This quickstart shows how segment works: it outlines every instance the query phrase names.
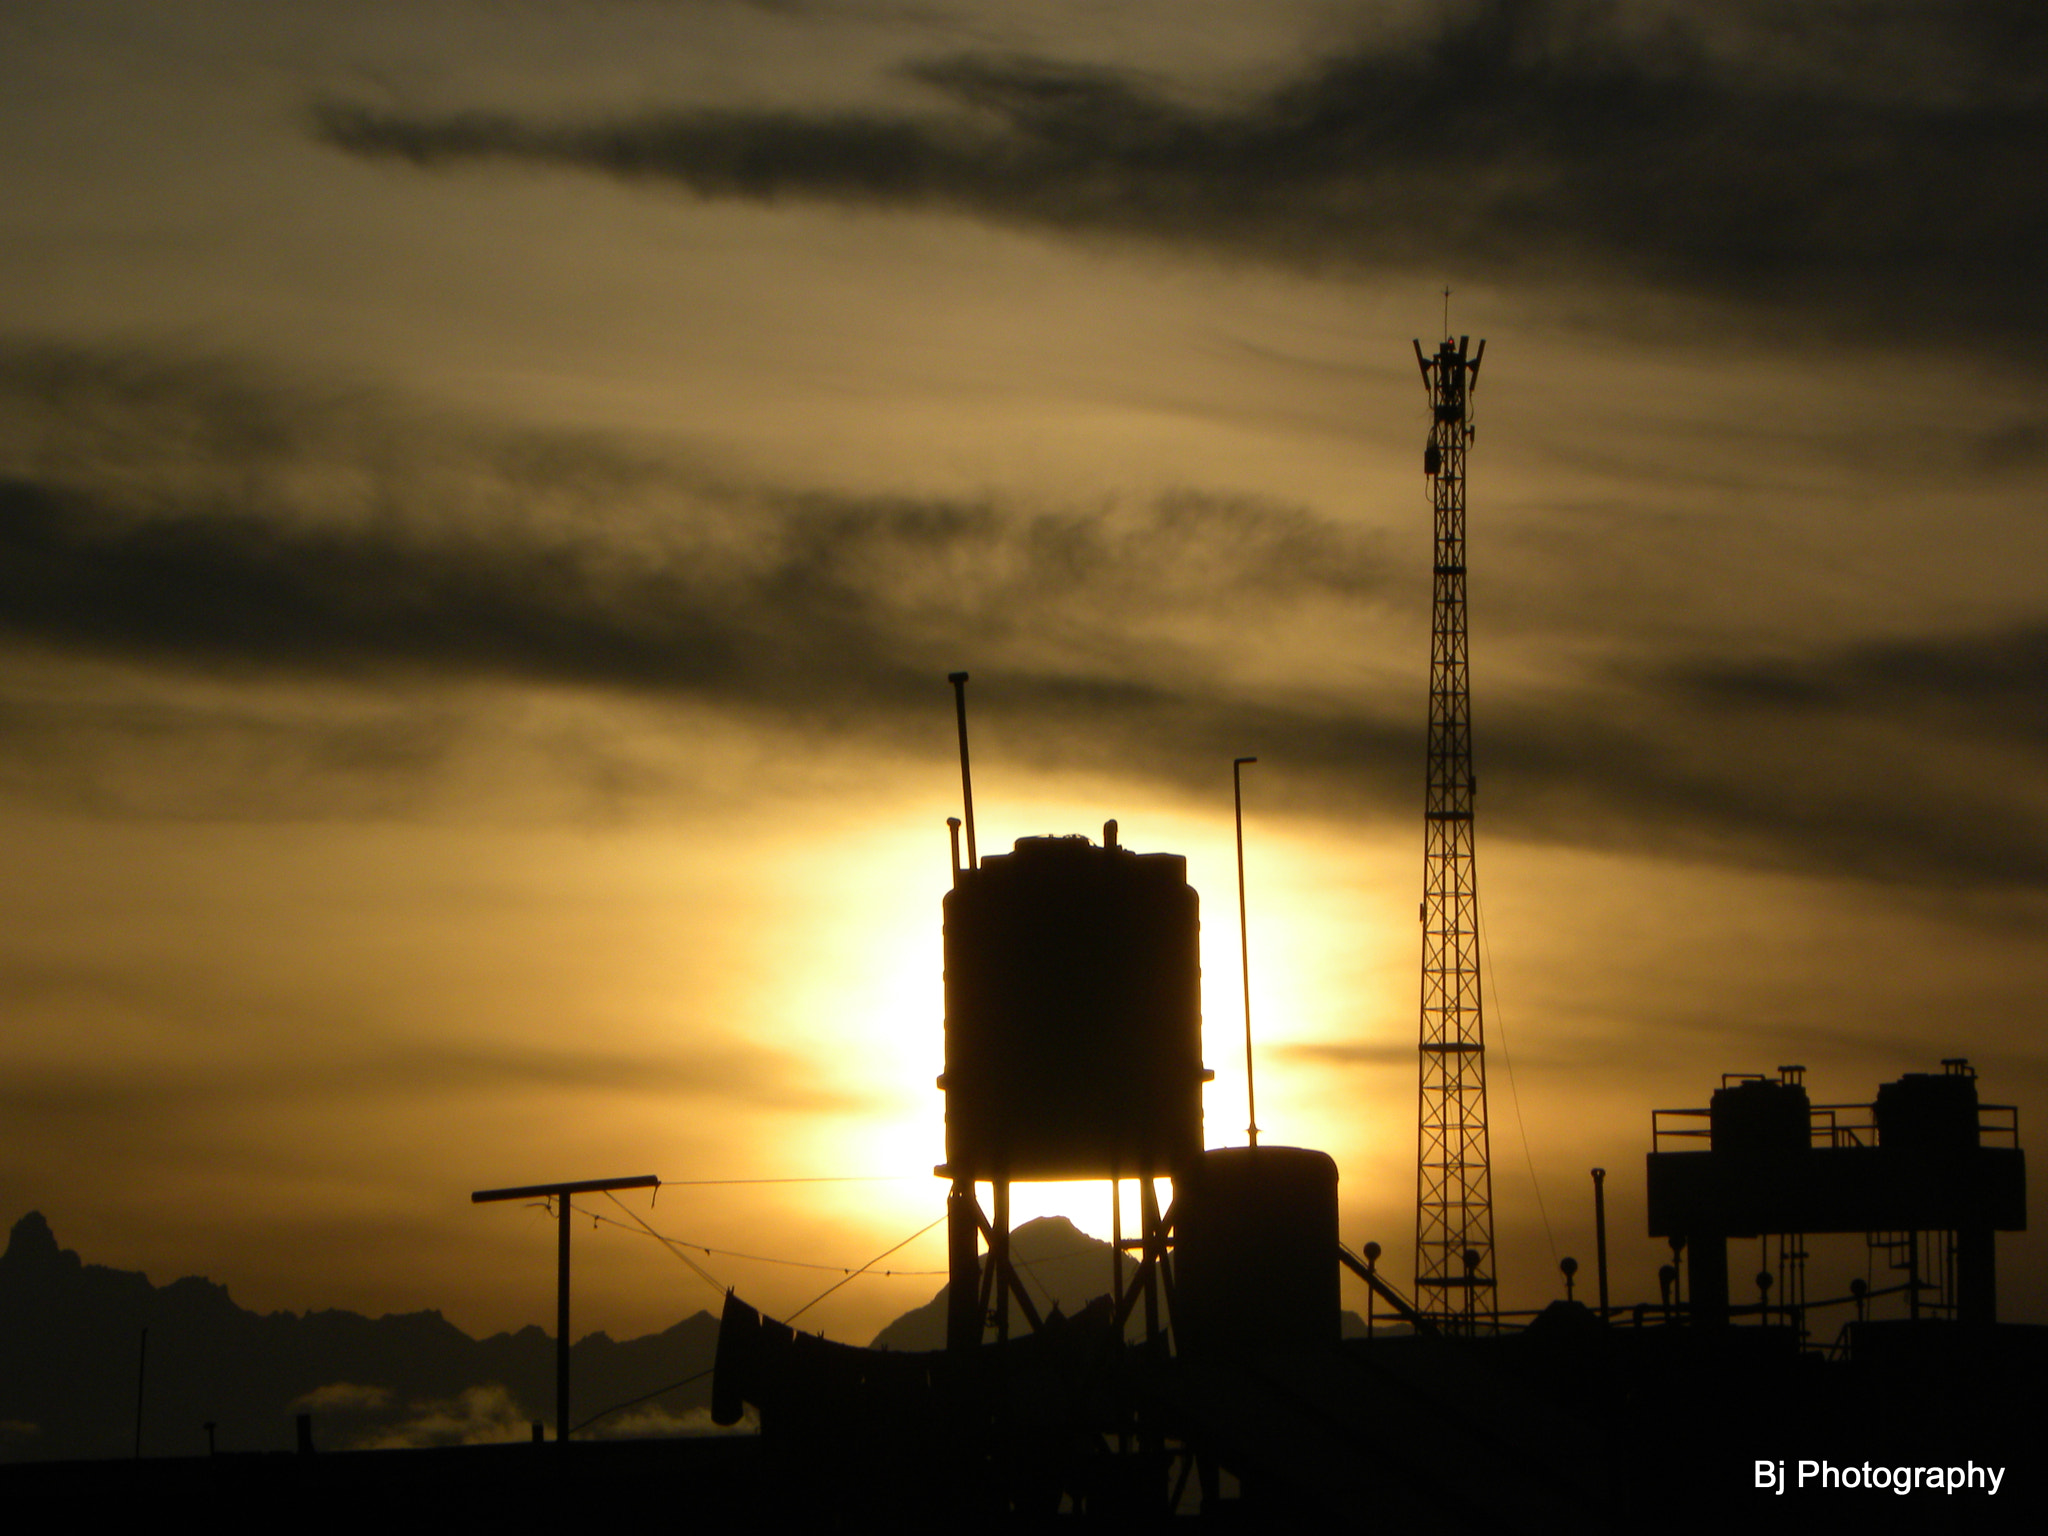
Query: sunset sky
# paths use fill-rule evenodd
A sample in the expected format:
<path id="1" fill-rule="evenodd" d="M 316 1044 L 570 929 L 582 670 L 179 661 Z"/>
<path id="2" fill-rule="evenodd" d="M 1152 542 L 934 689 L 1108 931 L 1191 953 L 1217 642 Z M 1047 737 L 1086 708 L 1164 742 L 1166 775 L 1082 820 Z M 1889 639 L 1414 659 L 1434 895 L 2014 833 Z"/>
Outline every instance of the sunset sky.
<path id="1" fill-rule="evenodd" d="M 1229 763 L 1242 754 L 1262 1136 L 1338 1159 L 1345 1238 L 1411 1276 L 1430 522 L 1416 338 L 1485 337 L 1470 473 L 1472 671 L 1502 1303 L 1559 1296 L 1558 1256 L 1592 1257 L 1589 1168 L 1607 1166 L 1617 1292 L 1655 1295 L 1641 1186 L 1653 1107 L 1702 1104 L 1723 1073 L 1803 1063 L 1817 1101 L 1869 1101 L 1880 1082 L 1966 1054 L 2028 1132 L 2048 1109 L 2048 373 L 2047 14 L 2034 0 L 1386 1 L 435 0 L 77 0 L 0 9 L 0 522 L 0 1222 L 36 1208 L 91 1261 L 225 1281 L 252 1308 L 439 1309 L 473 1333 L 552 1321 L 552 1230 L 537 1213 L 467 1203 L 474 1188 L 653 1172 L 682 1186 L 628 1204 L 766 1312 L 794 1312 L 837 1276 L 734 1255 L 857 1266 L 942 1215 L 940 911 L 959 787 L 948 671 L 969 669 L 981 849 L 1119 820 L 1128 846 L 1186 854 L 1204 905 L 1209 1143 L 1245 1139 Z M 577 1239 L 578 1329 L 657 1330 L 717 1297 L 644 1235 L 585 1224 Z M 857 1343 L 937 1288 L 942 1227 L 803 1317 Z M 2001 1246 L 2005 1315 L 2048 1323 L 2048 1242 L 2032 1233 Z M 1103 1191 L 1040 1187 L 1018 1205 L 1106 1229 Z M 1863 1272 L 1846 1258 L 1809 1276 L 1816 1296 Z"/>

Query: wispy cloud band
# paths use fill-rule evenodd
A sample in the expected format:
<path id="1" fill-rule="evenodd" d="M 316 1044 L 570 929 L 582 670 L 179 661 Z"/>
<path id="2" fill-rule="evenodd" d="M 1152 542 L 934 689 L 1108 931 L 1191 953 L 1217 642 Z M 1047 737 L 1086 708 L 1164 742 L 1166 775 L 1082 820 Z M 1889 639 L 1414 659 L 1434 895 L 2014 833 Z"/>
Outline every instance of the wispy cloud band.
<path id="1" fill-rule="evenodd" d="M 1415 800 L 1422 677 L 1394 668 L 1340 685 L 1326 662 L 1405 613 L 1415 621 L 1419 670 L 1424 597 L 1373 532 L 1334 524 L 1305 508 L 1188 491 L 1064 510 L 1009 500 L 865 496 L 715 482 L 685 468 L 606 460 L 592 444 L 480 447 L 447 474 L 486 510 L 471 516 L 439 504 L 440 483 L 403 474 L 353 487 L 368 509 L 264 500 L 266 489 L 323 479 L 210 449 L 186 477 L 128 474 L 117 456 L 47 455 L 43 473 L 0 480 L 0 629 L 14 648 L 201 676 L 230 688 L 295 679 L 405 706 L 400 719 L 341 713 L 318 758 L 359 778 L 433 773 L 455 737 L 482 728 L 458 701 L 469 686 L 534 686 L 692 706 L 814 740 L 936 756 L 948 750 L 942 678 L 960 664 L 1003 679 L 1005 709 L 1034 722 L 1015 748 L 1039 764 L 1131 774 L 1187 790 L 1209 787 L 1216 765 L 1248 749 L 1291 765 L 1297 811 L 1320 816 L 1407 816 Z M 2048 659 L 2040 623 L 1830 646 L 1764 666 L 1685 654 L 1591 677 L 1552 667 L 1489 688 L 1477 718 L 1488 827 L 1506 835 L 1886 879 L 2048 884 L 2048 839 L 2032 795 L 2044 742 L 2032 708 Z M 85 705 L 15 694 L 0 699 L 12 783 L 71 783 L 60 759 Z M 1245 673 L 1230 638 L 1306 611 L 1328 615 L 1300 657 Z M 177 441 L 232 439 L 219 402 L 260 398 L 289 415 L 288 390 L 198 390 Z M 309 421 L 283 440 L 346 456 L 349 427 L 301 401 Z M 162 739 L 179 706 L 159 697 L 144 718 L 116 709 L 98 724 Z M 603 524 L 574 514 L 593 476 L 617 513 Z M 262 728 L 261 710 L 230 721 L 238 740 Z M 276 727 L 296 739 L 310 729 L 302 709 Z M 374 433 L 387 456 L 401 427 L 386 421 Z M 170 451 L 154 439 L 133 451 L 160 463 Z"/>
<path id="2" fill-rule="evenodd" d="M 439 166 L 491 156 L 673 184 L 696 196 L 940 210 L 1065 234 L 1125 236 L 1170 248 L 1332 272 L 1456 265 L 1496 276 L 1583 283 L 1615 276 L 1736 304 L 1838 333 L 1860 327 L 1959 343 L 1970 326 L 2038 338 L 2048 319 L 2032 256 L 2048 242 L 2048 200 L 2036 171 L 2048 101 L 2012 74 L 2013 49 L 2046 42 L 2037 12 L 1995 0 L 1957 6 L 1843 5 L 1789 19 L 1736 9 L 1711 24 L 1643 26 L 1592 0 L 1488 0 L 1444 10 L 1431 30 L 1321 59 L 1282 83 L 1230 104 L 1189 103 L 1135 71 L 1027 58 L 969 55 L 927 60 L 906 73 L 936 101 L 935 109 L 830 114 L 681 107 L 595 121 L 548 121 L 521 113 L 401 114 L 333 100 L 316 110 L 317 134 L 344 151 Z M 1831 57 L 1864 63 L 1838 69 L 1804 62 Z"/>

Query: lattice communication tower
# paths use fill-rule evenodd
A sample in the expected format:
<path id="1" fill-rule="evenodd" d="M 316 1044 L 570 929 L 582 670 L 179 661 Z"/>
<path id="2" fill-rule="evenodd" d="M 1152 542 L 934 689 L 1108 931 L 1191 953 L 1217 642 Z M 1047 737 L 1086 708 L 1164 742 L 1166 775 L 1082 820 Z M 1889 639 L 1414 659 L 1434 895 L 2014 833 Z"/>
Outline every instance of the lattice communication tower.
<path id="1" fill-rule="evenodd" d="M 1434 502 L 1434 585 L 1425 830 L 1420 1046 L 1416 1302 L 1452 1332 L 1493 1331 L 1498 1319 L 1491 1206 L 1473 815 L 1475 782 L 1472 763 L 1466 598 L 1465 462 L 1472 431 L 1469 404 L 1485 346 L 1468 356 L 1468 336 L 1453 343 L 1447 336 L 1432 357 L 1414 345 L 1432 407 L 1432 427 L 1424 458 Z"/>

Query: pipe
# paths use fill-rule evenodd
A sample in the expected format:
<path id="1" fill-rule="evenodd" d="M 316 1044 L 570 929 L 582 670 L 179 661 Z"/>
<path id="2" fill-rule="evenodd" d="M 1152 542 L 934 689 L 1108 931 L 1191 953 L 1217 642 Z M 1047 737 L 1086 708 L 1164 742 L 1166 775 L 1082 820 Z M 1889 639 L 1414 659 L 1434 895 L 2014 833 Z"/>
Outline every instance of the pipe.
<path id="1" fill-rule="evenodd" d="M 1609 1313 L 1608 1257 L 1604 1194 L 1605 1168 L 1592 1168 L 1595 1204 L 1598 1287 L 1600 1316 L 1604 1322 Z"/>
<path id="2" fill-rule="evenodd" d="M 967 840 L 967 869 L 972 870 L 978 869 L 967 728 L 964 690 L 970 674 L 962 671 L 949 674 L 948 679 L 955 691 L 959 749 L 963 790 L 964 818 Z"/>

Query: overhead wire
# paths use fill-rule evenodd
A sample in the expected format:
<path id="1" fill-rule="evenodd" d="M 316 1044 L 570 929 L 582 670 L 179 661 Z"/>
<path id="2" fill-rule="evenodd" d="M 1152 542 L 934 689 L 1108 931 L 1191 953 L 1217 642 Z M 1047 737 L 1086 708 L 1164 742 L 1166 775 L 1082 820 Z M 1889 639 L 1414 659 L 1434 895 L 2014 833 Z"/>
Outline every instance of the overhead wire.
<path id="1" fill-rule="evenodd" d="M 837 1176 L 800 1176 L 675 1180 L 662 1180 L 662 1187 L 708 1187 L 734 1185 L 816 1184 L 850 1182 L 884 1182 L 927 1181 L 930 1175 L 914 1174 L 897 1175 Z"/>
<path id="2" fill-rule="evenodd" d="M 689 1249 L 710 1256 L 734 1258 L 744 1261 L 847 1275 L 856 1271 L 847 1265 L 774 1257 L 690 1242 L 661 1233 L 636 1215 L 633 1220 L 645 1235 L 649 1235 L 675 1251 Z M 894 1270 L 882 1271 L 884 1277 L 926 1277 L 948 1274 L 948 1269 Z M 582 1214 L 589 1215 L 593 1221 L 624 1227 L 624 1223 L 603 1214 L 578 1207 Z"/>
<path id="3" fill-rule="evenodd" d="M 783 1321 L 790 1322 L 852 1280 L 872 1269 L 875 1264 L 932 1230 L 948 1219 L 948 1214 L 943 1212 L 939 1217 L 884 1251 L 858 1270 L 852 1271 L 793 1313 L 789 1314 Z"/>
<path id="4" fill-rule="evenodd" d="M 581 1434 L 591 1426 L 614 1413 L 689 1385 L 713 1373 L 713 1368 L 706 1368 L 690 1376 L 603 1409 L 574 1426 L 570 1433 L 571 1438 Z"/>
<path id="5" fill-rule="evenodd" d="M 944 1213 L 939 1217 L 882 1252 L 857 1269 L 847 1271 L 843 1278 L 783 1320 L 792 1321 L 854 1278 L 871 1271 L 875 1264 L 931 1231 L 947 1219 Z M 579 1434 L 602 1419 L 621 1410 L 663 1395 L 693 1383 L 712 1372 L 707 1369 L 635 1397 L 610 1406 L 587 1418 L 573 1428 L 572 1434 Z M 622 1204 L 611 1191 L 605 1191 L 645 1232 L 673 1250 L 677 1245 L 675 1241 L 657 1232 Z M 615 1226 L 626 1225 L 600 1213 L 580 1208 L 581 1213 Z M 885 1271 L 884 1274 L 907 1275 L 925 1275 L 945 1273 L 947 1271 Z M 813 1268 L 828 1268 L 832 1266 L 804 1265 Z"/>
<path id="6" fill-rule="evenodd" d="M 1542 1195 L 1527 1132 L 1526 1121 L 1521 1111 L 1511 1055 L 1505 1037 L 1504 1014 L 1500 1006 L 1500 994 L 1490 946 L 1489 930 L 1480 910 L 1480 899 L 1475 885 L 1474 893 L 1474 915 L 1487 973 L 1488 990 L 1494 1001 L 1494 1024 L 1498 1032 L 1502 1060 L 1506 1070 L 1511 1101 L 1534 1194 L 1554 1262 L 1559 1258 L 1556 1240 Z"/>
<path id="7" fill-rule="evenodd" d="M 655 1230 L 642 1218 L 627 1208 L 612 1191 L 606 1191 L 607 1196 L 647 1235 L 659 1242 L 716 1292 L 722 1295 L 729 1289 L 690 1257 L 682 1245 Z M 586 1211 L 594 1221 L 603 1220 L 615 1225 L 624 1225 L 595 1211 Z"/>

